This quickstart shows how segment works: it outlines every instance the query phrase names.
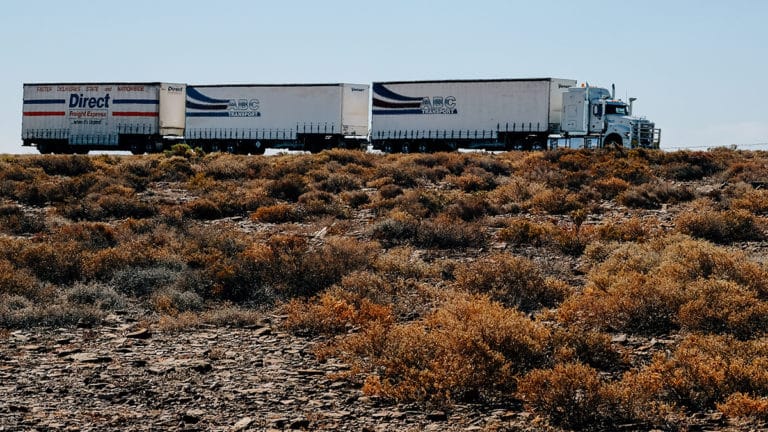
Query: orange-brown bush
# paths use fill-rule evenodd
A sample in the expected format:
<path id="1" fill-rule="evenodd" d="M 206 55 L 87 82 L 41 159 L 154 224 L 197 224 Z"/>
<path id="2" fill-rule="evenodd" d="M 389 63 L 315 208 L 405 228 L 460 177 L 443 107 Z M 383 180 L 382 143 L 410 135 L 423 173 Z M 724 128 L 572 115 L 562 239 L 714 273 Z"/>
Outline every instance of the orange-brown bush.
<path id="1" fill-rule="evenodd" d="M 525 401 L 535 410 L 547 415 L 554 424 L 571 428 L 580 429 L 590 426 L 597 427 L 604 423 L 606 419 L 602 418 L 600 410 L 603 400 L 599 392 L 603 386 L 597 370 L 583 364 L 573 363 L 571 364 L 558 364 L 552 369 L 546 369 L 534 370 L 523 377 L 518 383 L 518 392 Z"/>
<path id="2" fill-rule="evenodd" d="M 690 336 L 683 340 L 671 357 L 657 356 L 649 366 L 637 373 L 642 376 L 653 377 L 660 382 L 661 388 L 657 398 L 693 409 L 713 409 L 717 403 L 725 402 L 731 395 L 737 393 L 756 395 L 768 395 L 768 343 L 763 339 L 748 341 L 739 341 L 727 336 Z"/>
<path id="3" fill-rule="evenodd" d="M 737 392 L 732 394 L 723 402 L 717 404 L 717 409 L 728 417 L 735 418 L 749 418 L 764 421 L 768 420 L 768 397 L 764 396 L 752 396 L 741 392 Z"/>
<path id="4" fill-rule="evenodd" d="M 346 337 L 321 352 L 322 356 L 337 355 L 352 363 L 361 371 L 368 374 L 363 391 L 399 401 L 426 400 L 440 403 L 461 400 L 476 400 L 503 395 L 514 389 L 516 375 L 546 362 L 546 342 L 549 337 L 548 331 L 519 312 L 505 308 L 483 296 L 459 294 L 447 300 L 442 306 L 426 317 L 413 323 L 389 325 L 374 324 L 355 334 Z"/>
<path id="5" fill-rule="evenodd" d="M 499 240 L 511 243 L 515 245 L 529 245 L 539 247 L 543 246 L 549 243 L 556 229 L 555 225 L 549 222 L 536 222 L 523 218 L 515 218 L 509 220 L 507 227 L 501 229 L 497 234 Z"/>
<path id="6" fill-rule="evenodd" d="M 560 307 L 558 312 L 562 321 L 583 323 L 599 329 L 634 332 L 665 333 L 677 328 L 683 321 L 701 331 L 711 331 L 715 328 L 744 337 L 763 331 L 757 327 L 748 325 L 746 321 L 759 318 L 758 322 L 764 322 L 762 300 L 758 301 L 748 310 L 743 310 L 745 298 L 765 299 L 768 273 L 758 265 L 745 259 L 742 255 L 682 236 L 674 236 L 639 244 L 629 244 L 616 248 L 605 261 L 595 266 L 587 276 L 587 285 L 583 293 L 568 298 Z M 717 298 L 712 291 L 717 289 L 717 280 L 727 282 L 732 291 L 739 292 L 741 297 L 730 299 L 719 298 L 719 303 L 713 304 L 707 301 Z M 701 319 L 697 322 L 690 314 L 695 312 Z M 716 284 L 713 288 L 706 284 Z"/>
<path id="7" fill-rule="evenodd" d="M 421 247 L 430 248 L 459 248 L 482 247 L 486 241 L 484 229 L 478 224 L 474 222 L 465 222 L 460 219 L 453 218 L 447 215 L 440 215 L 435 218 L 422 221 L 418 226 L 414 240 L 414 244 Z"/>
<path id="8" fill-rule="evenodd" d="M 299 213 L 294 205 L 282 203 L 258 208 L 251 216 L 252 220 L 269 223 L 282 223 L 300 220 Z"/>
<path id="9" fill-rule="evenodd" d="M 454 271 L 455 285 L 458 289 L 473 293 L 481 293 L 490 295 L 492 299 L 500 302 L 509 307 L 516 307 L 524 311 L 531 311 L 547 306 L 553 306 L 564 299 L 567 293 L 562 286 L 545 279 L 538 265 L 528 259 L 503 253 L 496 253 L 467 264 L 459 265 Z"/>
<path id="10" fill-rule="evenodd" d="M 381 325 L 388 325 L 393 321 L 391 307 L 375 303 L 367 298 L 348 295 L 337 295 L 344 293 L 326 292 L 318 297 L 308 300 L 293 299 L 283 307 L 287 317 L 283 324 L 291 332 L 304 335 L 314 335 L 318 334 L 331 335 L 343 333 L 352 327 L 365 327 L 374 323 Z"/>
<path id="11" fill-rule="evenodd" d="M 21 207 L 17 205 L 7 204 L 9 205 L 0 205 L 0 231 L 7 232 L 13 234 L 18 234 L 37 233 L 45 230 L 45 216 L 39 214 L 34 216 L 30 215 L 23 211 Z"/>
<path id="12" fill-rule="evenodd" d="M 694 194 L 687 186 L 676 185 L 666 182 L 655 182 L 653 183 L 643 183 L 629 188 L 618 195 L 617 200 L 619 203 L 628 207 L 652 209 L 658 208 L 665 203 L 679 203 L 689 201 L 694 198 Z"/>
<path id="13" fill-rule="evenodd" d="M 763 223 L 756 218 L 753 214 L 745 210 L 729 210 L 725 211 L 700 211 L 683 213 L 675 221 L 678 230 L 685 234 L 723 244 L 741 241 L 758 241 L 765 238 Z"/>

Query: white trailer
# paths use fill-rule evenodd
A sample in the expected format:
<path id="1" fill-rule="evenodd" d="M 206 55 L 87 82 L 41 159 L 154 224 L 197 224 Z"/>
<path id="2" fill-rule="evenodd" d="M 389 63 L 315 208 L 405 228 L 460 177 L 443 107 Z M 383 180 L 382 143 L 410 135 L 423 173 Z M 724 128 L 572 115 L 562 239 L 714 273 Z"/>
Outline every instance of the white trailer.
<path id="1" fill-rule="evenodd" d="M 36 146 L 41 153 L 86 153 L 91 150 L 129 150 L 135 153 L 161 150 L 168 140 L 180 139 L 184 136 L 185 122 L 184 108 L 185 96 L 185 85 L 164 83 L 48 83 L 44 84 L 24 84 L 23 93 L 22 139 L 25 146 Z"/>
<path id="2" fill-rule="evenodd" d="M 530 79 L 464 80 L 397 82 L 374 82 L 373 88 L 371 141 L 374 147 L 389 152 L 424 152 L 438 150 L 453 150 L 458 148 L 515 149 L 546 148 L 548 135 L 560 129 L 563 95 L 567 89 L 577 85 L 575 80 L 548 78 Z"/>
<path id="3" fill-rule="evenodd" d="M 316 152 L 326 148 L 340 147 L 361 148 L 367 144 L 369 86 L 362 84 L 307 84 L 261 85 L 248 84 L 244 85 L 191 85 L 187 87 L 186 113 L 187 119 L 186 141 L 191 145 L 208 150 L 224 150 L 237 153 L 263 153 L 266 148 L 286 148 Z"/>

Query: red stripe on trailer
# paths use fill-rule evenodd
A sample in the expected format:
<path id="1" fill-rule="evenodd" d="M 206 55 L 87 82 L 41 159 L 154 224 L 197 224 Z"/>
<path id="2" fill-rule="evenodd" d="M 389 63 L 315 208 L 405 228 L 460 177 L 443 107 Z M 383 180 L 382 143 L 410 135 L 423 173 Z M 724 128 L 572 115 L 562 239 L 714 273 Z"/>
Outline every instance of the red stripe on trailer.
<path id="1" fill-rule="evenodd" d="M 113 112 L 111 116 L 126 117 L 158 117 L 160 113 L 156 112 L 145 112 L 125 111 L 121 111 L 119 112 Z"/>
<path id="2" fill-rule="evenodd" d="M 35 111 L 31 112 L 23 112 L 24 117 L 25 116 L 64 116 L 66 112 L 60 111 Z"/>

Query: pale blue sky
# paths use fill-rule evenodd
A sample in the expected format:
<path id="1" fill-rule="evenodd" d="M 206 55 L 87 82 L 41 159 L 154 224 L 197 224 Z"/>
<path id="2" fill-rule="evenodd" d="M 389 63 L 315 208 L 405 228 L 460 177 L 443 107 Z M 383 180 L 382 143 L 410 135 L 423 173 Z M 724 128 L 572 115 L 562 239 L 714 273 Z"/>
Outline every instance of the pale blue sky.
<path id="1" fill-rule="evenodd" d="M 768 143 L 768 2 L 755 0 L 579 1 L 451 1 L 390 0 L 383 2 L 340 0 L 309 1 L 289 0 L 264 2 L 240 0 L 216 1 L 83 1 L 10 0 L 3 5 L 0 27 L 0 153 L 24 153 L 21 143 L 22 82 L 164 81 L 203 84 L 232 83 L 300 83 L 343 82 L 366 83 L 381 80 L 458 79 L 548 77 L 567 78 L 606 87 L 615 82 L 619 97 L 636 96 L 635 113 L 648 117 L 663 129 L 662 148 Z"/>

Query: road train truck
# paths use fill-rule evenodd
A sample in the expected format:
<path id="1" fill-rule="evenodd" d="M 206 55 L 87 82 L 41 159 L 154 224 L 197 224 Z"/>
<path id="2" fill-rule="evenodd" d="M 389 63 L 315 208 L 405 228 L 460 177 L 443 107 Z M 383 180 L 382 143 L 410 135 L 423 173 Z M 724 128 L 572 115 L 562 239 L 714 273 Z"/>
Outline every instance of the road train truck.
<path id="1" fill-rule="evenodd" d="M 659 131 L 647 119 L 631 116 L 632 105 L 616 99 L 607 89 L 576 85 L 576 80 L 548 78 L 530 79 L 456 80 L 442 81 L 374 82 L 372 86 L 372 116 L 371 139 L 374 148 L 388 153 L 399 152 L 424 152 L 470 148 L 493 150 L 527 150 L 563 147 L 588 148 L 610 146 L 659 148 Z"/>

